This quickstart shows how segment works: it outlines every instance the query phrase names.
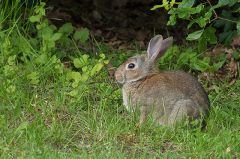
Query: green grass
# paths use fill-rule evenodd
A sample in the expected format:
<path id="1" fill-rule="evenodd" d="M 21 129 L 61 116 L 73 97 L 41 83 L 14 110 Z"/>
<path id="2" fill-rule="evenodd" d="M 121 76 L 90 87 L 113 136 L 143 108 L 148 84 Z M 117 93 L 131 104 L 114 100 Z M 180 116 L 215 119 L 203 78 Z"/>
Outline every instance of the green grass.
<path id="1" fill-rule="evenodd" d="M 92 94 L 83 99 L 75 100 L 72 99 L 64 93 L 65 86 L 59 82 L 51 82 L 47 84 L 43 81 L 44 84 L 36 87 L 31 87 L 20 83 L 16 83 L 18 89 L 14 93 L 8 94 L 3 90 L 7 90 L 1 85 L 0 92 L 1 105 L 0 118 L 0 152 L 1 158 L 87 158 L 236 158 L 240 157 L 240 110 L 239 112 L 240 80 L 228 88 L 221 88 L 219 93 L 214 93 L 210 94 L 212 107 L 210 115 L 207 119 L 207 127 L 203 130 L 196 128 L 181 127 L 174 130 L 172 129 L 154 125 L 150 120 L 141 127 L 135 127 L 139 117 L 125 111 L 121 103 L 121 97 L 117 86 L 109 82 L 102 82 L 109 86 L 107 89 L 98 89 Z M 114 95 L 109 95 L 109 92 L 118 92 Z M 1 81 L 4 80 L 1 76 Z"/>

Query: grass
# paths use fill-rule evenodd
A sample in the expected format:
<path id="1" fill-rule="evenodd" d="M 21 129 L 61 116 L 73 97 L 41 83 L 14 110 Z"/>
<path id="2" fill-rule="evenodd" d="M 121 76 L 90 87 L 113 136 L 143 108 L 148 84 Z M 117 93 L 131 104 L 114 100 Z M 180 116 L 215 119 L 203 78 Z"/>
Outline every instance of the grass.
<path id="1" fill-rule="evenodd" d="M 60 59 L 56 54 L 71 54 L 58 45 L 48 45 L 40 42 L 41 38 L 29 38 L 31 35 L 25 35 L 24 31 L 20 23 L 21 19 L 12 11 L 17 4 L 13 3 L 11 12 L 6 15 L 7 9 L 0 11 L 1 18 L 0 37 L 0 142 L 0 158 L 240 158 L 240 112 L 239 108 L 240 102 L 239 98 L 240 94 L 240 81 L 238 80 L 235 84 L 228 87 L 224 84 L 219 85 L 218 91 L 212 91 L 209 95 L 211 102 L 211 111 L 209 116 L 206 120 L 207 126 L 203 131 L 200 127 L 190 128 L 185 126 L 172 129 L 155 125 L 150 119 L 142 127 L 137 127 L 138 115 L 133 113 L 128 113 L 122 105 L 121 89 L 109 79 L 105 69 L 96 74 L 91 82 L 86 82 L 79 86 L 80 91 L 85 85 L 87 88 L 76 96 L 71 97 L 68 93 L 72 90 L 76 90 L 71 81 L 66 80 L 66 74 L 75 69 L 68 68 L 61 73 L 60 65 L 53 57 Z M 10 27 L 4 24 L 12 15 L 14 18 L 13 23 L 9 23 Z M 50 54 L 46 56 L 40 48 L 48 48 L 46 52 Z M 79 53 L 79 49 L 72 47 L 71 52 Z M 117 63 L 119 63 L 126 57 L 120 56 Z M 175 63 L 166 68 L 174 68 Z M 31 28 L 32 24 L 29 24 L 27 33 Z M 68 39 L 67 48 L 71 47 Z M 57 41 L 50 41 L 55 44 Z M 17 5 L 21 5 L 19 0 Z M 90 61 L 88 65 L 93 65 Z M 125 55 L 120 52 L 119 55 Z"/>
<path id="2" fill-rule="evenodd" d="M 118 87 L 109 82 L 105 82 L 109 89 L 97 89 L 94 94 L 76 102 L 69 102 L 73 100 L 62 91 L 64 86 L 57 82 L 46 84 L 33 88 L 29 86 L 22 86 L 12 94 L 7 94 L 2 90 L 6 90 L 1 84 L 0 93 L 1 104 L 0 123 L 0 152 L 1 158 L 107 158 L 236 158 L 240 157 L 240 122 L 239 109 L 240 83 L 238 80 L 235 84 L 228 88 L 221 88 L 219 93 L 214 93 L 210 94 L 212 107 L 210 115 L 207 119 L 207 125 L 206 129 L 181 127 L 174 130 L 169 128 L 153 125 L 150 120 L 141 127 L 136 127 L 137 120 L 138 116 L 127 112 L 123 109 L 120 95 L 113 96 L 109 95 L 109 91 L 114 91 L 118 92 Z M 98 95 L 101 98 L 93 98 Z"/>

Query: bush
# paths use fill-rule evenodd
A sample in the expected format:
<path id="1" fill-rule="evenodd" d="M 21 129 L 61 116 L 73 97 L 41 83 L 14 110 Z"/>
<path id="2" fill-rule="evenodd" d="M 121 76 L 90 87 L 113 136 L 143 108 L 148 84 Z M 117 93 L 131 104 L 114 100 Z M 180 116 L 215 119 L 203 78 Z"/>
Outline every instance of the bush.
<path id="1" fill-rule="evenodd" d="M 235 35 L 240 35 L 240 11 L 239 9 L 240 5 L 237 0 L 227 0 L 211 1 L 209 0 L 200 2 L 195 0 L 182 0 L 181 2 L 177 2 L 174 0 L 162 0 L 162 5 L 155 5 L 152 10 L 159 8 L 165 8 L 170 16 L 169 18 L 168 25 L 177 25 L 177 20 L 184 20 L 188 21 L 187 28 L 194 31 L 188 35 L 186 39 L 191 41 L 198 40 L 198 49 L 200 52 L 206 50 L 208 44 L 215 44 L 218 42 L 228 45 L 231 43 L 232 39 Z"/>

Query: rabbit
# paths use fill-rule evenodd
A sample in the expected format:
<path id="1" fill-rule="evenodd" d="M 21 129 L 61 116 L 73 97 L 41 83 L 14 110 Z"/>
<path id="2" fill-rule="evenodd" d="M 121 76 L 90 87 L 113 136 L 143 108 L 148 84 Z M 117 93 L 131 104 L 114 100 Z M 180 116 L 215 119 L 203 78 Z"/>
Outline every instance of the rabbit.
<path id="1" fill-rule="evenodd" d="M 190 121 L 204 116 L 208 114 L 210 108 L 210 104 L 208 96 L 201 84 L 197 80 L 196 78 L 185 72 L 181 71 L 160 71 L 157 65 L 157 61 L 173 43 L 173 38 L 171 37 L 163 39 L 162 35 L 156 35 L 149 42 L 147 50 L 147 54 L 142 55 L 138 55 L 131 57 L 125 62 L 117 68 L 114 75 L 117 82 L 123 85 L 122 87 L 123 103 L 127 110 L 132 111 L 138 109 L 140 112 L 139 126 L 143 124 L 149 114 L 152 113 L 154 121 L 161 125 L 172 126 L 184 119 L 186 119 Z"/>

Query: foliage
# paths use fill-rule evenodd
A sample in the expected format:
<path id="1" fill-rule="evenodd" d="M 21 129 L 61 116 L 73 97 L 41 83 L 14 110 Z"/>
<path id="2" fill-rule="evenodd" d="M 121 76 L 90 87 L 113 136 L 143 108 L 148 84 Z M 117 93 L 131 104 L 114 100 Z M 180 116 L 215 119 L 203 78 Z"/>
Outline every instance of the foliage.
<path id="1" fill-rule="evenodd" d="M 227 55 L 223 54 L 217 59 L 219 60 L 214 60 L 211 58 L 207 56 L 202 56 L 195 50 L 191 48 L 179 48 L 178 46 L 174 46 L 168 50 L 162 58 L 161 56 L 160 65 L 161 67 L 167 69 L 165 68 L 172 69 L 182 69 L 195 71 L 206 72 L 214 72 L 220 69 L 226 61 L 226 56 Z"/>
<path id="2" fill-rule="evenodd" d="M 158 5 L 152 8 L 153 10 L 160 7 L 164 7 L 168 11 L 169 17 L 168 25 L 177 25 L 177 20 L 179 19 L 188 21 L 187 28 L 194 31 L 188 35 L 186 39 L 191 41 L 196 39 L 198 42 L 198 51 L 202 51 L 206 50 L 208 44 L 216 44 L 218 40 L 226 45 L 230 44 L 230 43 L 234 35 L 240 35 L 240 11 L 239 9 L 240 5 L 237 0 L 233 0 L 229 1 L 228 0 L 210 1 L 209 0 L 205 1 L 187 0 L 182 0 L 180 4 L 173 1 L 164 0 L 162 5 Z"/>
<path id="3" fill-rule="evenodd" d="M 5 80 L 2 82 L 6 89 L 3 89 L 8 93 L 14 93 L 18 89 L 16 83 L 17 80 L 21 80 L 29 83 L 31 87 L 36 87 L 43 84 L 44 79 L 60 80 L 69 86 L 65 93 L 73 97 L 77 97 L 80 92 L 87 94 L 86 88 L 91 89 L 90 83 L 102 69 L 104 65 L 109 62 L 103 53 L 100 53 L 99 56 L 91 57 L 85 52 L 76 48 L 79 44 L 84 45 L 88 42 L 89 36 L 89 31 L 87 28 L 77 29 L 74 28 L 71 23 L 66 23 L 58 29 L 53 25 L 49 23 L 45 16 L 45 3 L 42 2 L 34 8 L 33 15 L 29 17 L 30 32 L 33 32 L 29 35 L 25 34 L 25 30 L 19 25 L 13 26 L 10 31 L 6 30 L 2 30 L 0 33 L 0 54 L 1 52 L 0 60 L 1 74 L 3 74 Z M 67 66 L 63 65 L 66 62 L 70 64 Z M 65 50 L 70 48 L 72 50 Z"/>

